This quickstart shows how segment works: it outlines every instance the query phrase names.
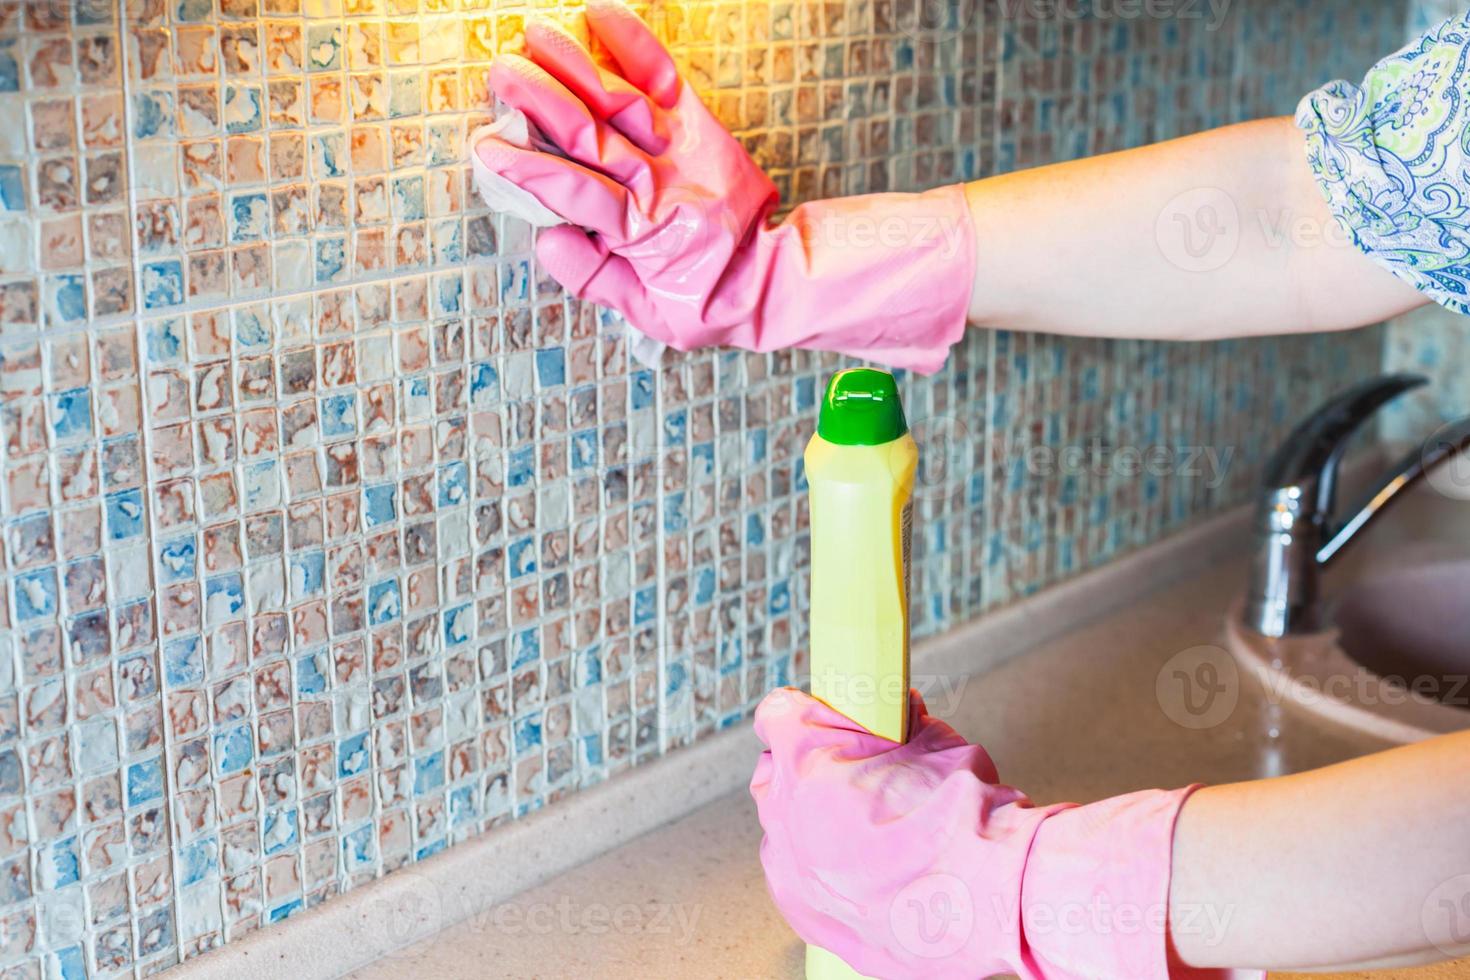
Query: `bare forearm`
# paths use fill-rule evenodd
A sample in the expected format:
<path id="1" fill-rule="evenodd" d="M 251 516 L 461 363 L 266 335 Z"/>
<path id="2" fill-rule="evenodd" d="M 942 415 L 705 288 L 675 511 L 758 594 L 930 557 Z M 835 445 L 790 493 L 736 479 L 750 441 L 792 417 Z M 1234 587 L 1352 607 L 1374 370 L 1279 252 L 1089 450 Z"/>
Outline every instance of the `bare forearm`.
<path id="1" fill-rule="evenodd" d="M 1202 789 L 1187 801 L 1176 828 L 1170 901 L 1171 937 L 1182 960 L 1196 966 L 1314 969 L 1405 965 L 1445 958 L 1470 937 L 1470 835 L 1470 731 L 1292 776 Z"/>
<path id="2" fill-rule="evenodd" d="M 1342 329 L 1375 323 L 1424 303 L 1420 293 L 1362 255 L 1336 226 L 1310 172 L 1301 135 L 1289 119 L 1260 120 L 1133 150 L 980 180 L 966 187 L 980 245 L 969 320 L 976 325 L 1079 335 L 1195 340 Z"/>

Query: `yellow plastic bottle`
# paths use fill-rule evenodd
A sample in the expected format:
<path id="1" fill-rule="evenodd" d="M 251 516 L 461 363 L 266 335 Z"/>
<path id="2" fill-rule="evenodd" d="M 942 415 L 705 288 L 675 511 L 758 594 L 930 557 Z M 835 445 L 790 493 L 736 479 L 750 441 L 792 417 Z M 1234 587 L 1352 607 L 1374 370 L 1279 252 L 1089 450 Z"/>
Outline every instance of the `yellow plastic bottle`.
<path id="1" fill-rule="evenodd" d="M 858 368 L 838 372 L 830 379 L 820 409 L 818 428 L 803 456 L 809 489 L 811 536 L 810 636 L 812 694 L 876 734 L 902 743 L 907 738 L 909 673 L 908 575 L 912 494 L 918 449 L 908 429 L 893 376 L 881 370 Z M 806 980 L 853 980 L 862 976 L 833 954 L 816 946 L 807 946 Z"/>

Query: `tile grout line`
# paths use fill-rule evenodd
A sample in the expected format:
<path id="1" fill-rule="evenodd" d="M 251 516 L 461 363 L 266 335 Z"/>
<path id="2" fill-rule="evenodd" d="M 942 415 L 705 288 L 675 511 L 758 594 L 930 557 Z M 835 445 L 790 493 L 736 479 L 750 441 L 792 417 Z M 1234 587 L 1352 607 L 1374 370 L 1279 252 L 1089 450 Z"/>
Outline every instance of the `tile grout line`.
<path id="1" fill-rule="evenodd" d="M 668 676 L 669 639 L 667 633 L 665 588 L 667 583 L 664 550 L 666 544 L 664 474 L 667 457 L 663 421 L 665 395 L 663 378 L 665 359 L 683 357 L 677 352 L 665 353 L 655 368 L 650 369 L 653 377 L 653 406 L 654 448 L 653 475 L 654 532 L 653 537 L 654 557 L 655 619 L 653 625 L 655 646 L 657 695 L 656 703 L 658 740 L 657 755 L 662 756 L 669 751 L 669 710 L 667 690 Z M 635 576 L 632 604 L 634 624 L 633 636 L 635 644 L 638 631 L 636 624 L 637 596 L 640 588 L 636 578 L 636 547 L 633 556 Z M 631 359 L 629 340 L 633 328 L 624 320 L 624 358 Z M 636 743 L 636 714 L 635 710 L 635 747 Z"/>
<path id="2" fill-rule="evenodd" d="M 991 485 L 996 471 L 993 461 L 995 446 L 995 366 L 997 347 L 996 330 L 987 330 L 985 343 L 987 352 L 986 389 L 983 403 L 984 407 L 983 433 L 984 445 L 982 472 L 982 510 L 983 514 L 980 575 L 981 589 L 979 607 L 973 611 L 973 615 L 983 615 L 985 611 L 995 606 L 991 556 L 992 525 L 998 488 Z"/>
<path id="3" fill-rule="evenodd" d="M 503 605 L 501 627 L 505 665 L 503 675 L 506 688 L 505 716 L 502 720 L 506 743 L 506 823 L 518 821 L 517 792 L 519 771 L 515 740 L 516 703 L 513 662 L 515 654 L 510 575 L 511 518 L 507 498 L 510 468 L 510 442 L 513 426 L 505 388 L 509 371 L 510 354 L 502 291 L 502 267 L 498 258 L 493 264 L 496 319 L 494 347 L 491 357 L 497 371 L 497 443 L 492 462 L 498 458 L 501 513 L 500 597 Z M 496 216 L 495 227 L 497 248 L 505 238 L 504 229 L 507 218 Z M 375 823 L 373 834 L 374 849 L 379 852 L 380 876 L 388 872 L 381 870 L 382 856 Z M 400 460 L 395 455 L 395 474 Z"/>
<path id="4" fill-rule="evenodd" d="M 721 364 L 726 355 L 723 349 L 716 349 L 712 356 L 712 452 L 711 475 L 712 479 L 711 500 L 712 513 L 705 526 L 711 534 L 710 551 L 711 572 L 714 577 L 715 589 L 710 601 L 710 631 L 713 654 L 711 658 L 710 695 L 714 728 L 718 730 L 728 709 L 722 702 L 721 677 L 721 645 L 722 627 L 718 594 L 718 585 L 720 570 L 719 497 L 725 466 L 724 455 L 722 450 L 724 431 L 721 412 Z M 743 712 L 748 699 L 744 689 L 745 681 L 742 670 L 739 709 Z M 694 536 L 691 532 L 690 546 L 692 559 L 694 551 Z M 696 594 L 696 580 L 691 582 L 691 597 Z M 694 715 L 697 729 L 699 721 L 697 705 Z"/>
<path id="5" fill-rule="evenodd" d="M 738 658 L 743 700 L 742 710 L 754 710 L 753 704 L 764 694 L 763 690 L 751 690 L 753 667 L 751 653 L 748 647 L 750 617 L 746 602 L 749 544 L 743 521 L 751 464 L 750 459 L 748 401 L 750 386 L 747 369 L 751 359 L 759 359 L 765 369 L 769 367 L 769 355 L 762 353 L 742 353 L 736 356 L 740 374 L 738 401 L 739 424 L 736 510 L 732 517 L 738 556 L 733 614 L 735 624 L 732 638 Z M 717 596 L 724 598 L 723 591 L 717 582 Z M 810 657 L 808 657 L 808 687 L 810 682 Z"/>
<path id="6" fill-rule="evenodd" d="M 996 444 L 995 430 L 997 329 L 985 329 L 985 389 L 983 403 L 984 416 L 982 424 L 983 452 L 980 468 L 982 476 L 982 539 L 980 547 L 980 594 L 977 608 L 971 610 L 971 617 L 980 616 L 996 605 L 991 556 L 997 487 L 992 484 L 996 470 L 993 456 Z M 1001 165 L 1001 113 L 1005 92 L 1005 32 L 1009 26 L 1002 17 L 992 38 L 994 65 L 994 90 L 991 94 L 992 104 L 989 131 L 977 129 L 990 144 L 992 168 L 999 174 Z M 983 53 L 980 60 L 983 67 L 985 59 Z"/>
<path id="7" fill-rule="evenodd" d="M 179 964 L 186 960 L 179 911 L 182 898 L 176 856 L 177 823 L 170 804 L 177 790 L 172 761 L 174 737 L 167 707 L 166 666 L 163 659 L 163 611 L 159 588 L 155 534 L 159 525 L 154 486 L 153 427 L 149 422 L 152 401 L 144 368 L 147 347 L 144 327 L 142 265 L 135 218 L 139 204 L 136 146 L 132 136 L 136 119 L 131 53 L 126 31 L 129 0 L 117 0 L 119 66 L 124 135 L 123 147 L 127 171 L 126 217 L 131 279 L 133 287 L 132 319 L 139 402 L 144 419 L 140 427 L 142 500 L 148 517 L 144 545 L 148 553 L 148 592 L 154 620 L 150 655 L 158 680 L 162 748 L 161 767 L 170 882 L 174 956 Z M 133 956 L 130 972 L 137 977 L 144 976 L 141 952 L 143 937 L 140 933 L 135 881 L 131 889 Z M 201 666 L 207 661 L 203 628 L 198 635 Z M 127 810 L 126 766 L 121 767 L 124 814 Z M 218 897 L 223 941 L 224 906 L 222 890 Z M 192 395 L 189 407 L 190 440 L 194 435 Z M 190 536 L 198 535 L 199 517 L 195 516 Z M 217 785 L 210 785 L 210 802 L 215 803 Z M 199 570 L 196 564 L 194 583 L 199 583 Z M 200 610 L 203 614 L 203 592 L 200 588 Z M 205 694 L 206 710 L 212 700 Z M 197 497 L 197 487 L 191 487 L 191 493 Z M 106 534 L 104 506 L 104 540 Z"/>

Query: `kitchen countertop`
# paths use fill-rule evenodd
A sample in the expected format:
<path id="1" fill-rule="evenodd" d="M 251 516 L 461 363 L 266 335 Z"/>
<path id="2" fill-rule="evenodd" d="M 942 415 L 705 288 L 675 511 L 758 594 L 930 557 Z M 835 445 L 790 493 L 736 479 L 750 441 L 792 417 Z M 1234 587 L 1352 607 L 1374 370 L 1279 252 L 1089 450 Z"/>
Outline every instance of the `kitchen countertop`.
<path id="1" fill-rule="evenodd" d="M 1282 712 L 1246 674 L 1224 669 L 1219 700 L 1194 717 L 1184 708 L 1176 669 L 1192 676 L 1201 662 L 1222 663 L 1222 614 L 1245 580 L 1243 562 L 1225 562 L 990 670 L 929 693 L 929 707 L 969 738 L 986 745 L 1006 781 L 1024 788 L 1038 803 L 1062 799 L 1086 801 L 1141 788 L 1235 781 L 1323 765 L 1384 747 L 1376 739 Z M 726 797 L 350 976 L 361 980 L 410 976 L 427 980 L 594 976 L 604 980 L 657 977 L 801 978 L 803 947 L 768 901 L 756 855 L 760 831 L 747 793 Z M 1470 959 L 1431 968 L 1376 972 L 1373 978 L 1470 979 Z M 1196 716 L 1217 723 L 1203 728 L 1185 727 L 1170 716 L 1194 725 Z"/>

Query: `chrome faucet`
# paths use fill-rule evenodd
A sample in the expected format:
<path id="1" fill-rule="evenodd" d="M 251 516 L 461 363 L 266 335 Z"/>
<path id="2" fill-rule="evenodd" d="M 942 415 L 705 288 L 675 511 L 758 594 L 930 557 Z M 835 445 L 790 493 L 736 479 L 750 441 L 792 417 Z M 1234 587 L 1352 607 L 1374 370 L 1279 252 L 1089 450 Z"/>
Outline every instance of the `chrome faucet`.
<path id="1" fill-rule="evenodd" d="M 1319 605 L 1319 576 L 1355 537 L 1410 486 L 1470 447 L 1470 417 L 1441 429 L 1392 468 L 1340 524 L 1334 521 L 1340 466 L 1351 436 L 1383 405 L 1407 391 L 1428 383 L 1423 375 L 1392 374 L 1363 381 L 1327 402 L 1294 429 L 1267 464 L 1254 520 L 1255 553 L 1243 616 L 1246 627 L 1273 637 L 1319 630 L 1324 626 Z"/>

